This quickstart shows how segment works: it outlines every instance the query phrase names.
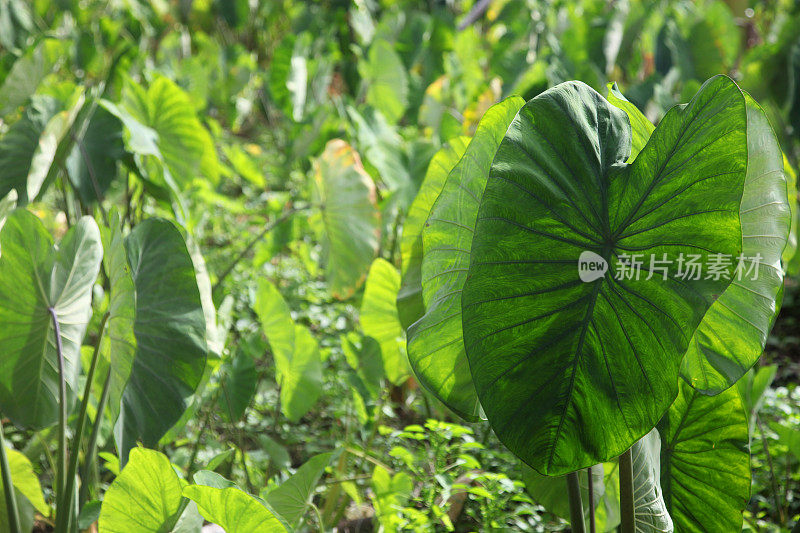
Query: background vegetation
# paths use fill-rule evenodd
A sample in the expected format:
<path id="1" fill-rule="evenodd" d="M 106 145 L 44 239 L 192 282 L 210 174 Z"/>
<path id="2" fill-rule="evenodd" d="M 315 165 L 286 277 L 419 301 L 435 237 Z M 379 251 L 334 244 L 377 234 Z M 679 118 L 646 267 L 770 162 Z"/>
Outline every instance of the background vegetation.
<path id="1" fill-rule="evenodd" d="M 57 240 L 84 215 L 138 229 L 135 237 L 146 241 L 148 231 L 166 235 L 156 216 L 173 222 L 190 253 L 204 312 L 207 364 L 182 382 L 191 390 L 174 401 L 164 400 L 144 444 L 163 452 L 187 480 L 200 469 L 216 471 L 251 494 L 265 496 L 308 463 L 303 479 L 312 506 L 301 505 L 296 521 L 301 529 L 456 531 L 557 531 L 569 528 L 563 480 L 539 479 L 498 443 L 487 423 L 463 423 L 416 383 L 406 362 L 405 329 L 413 315 L 401 302 L 414 296 L 403 261 L 411 249 L 403 230 L 414 215 L 412 205 L 436 151 L 471 134 L 488 106 L 512 94 L 530 98 L 565 80 L 582 80 L 605 96 L 611 82 L 655 124 L 673 104 L 689 101 L 706 78 L 725 72 L 762 104 L 784 150 L 786 171 L 793 188 L 800 161 L 800 6 L 794 1 L 579 0 L 478 1 L 352 0 L 325 1 L 255 0 L 0 0 L 0 199 L 12 191 Z M 781 312 L 761 361 L 740 386 L 750 417 L 752 496 L 743 517 L 745 530 L 788 531 L 800 517 L 800 400 L 799 257 L 794 230 L 784 257 L 789 267 Z M 41 531 L 51 527 L 57 434 L 54 428 L 24 429 L 5 420 L 5 441 L 25 457 L 43 491 L 43 500 L 23 491 L 22 505 Z M 120 456 L 109 418 L 97 429 L 98 457 L 82 453 L 81 528 L 93 523 L 106 490 L 120 470 Z M 100 276 L 94 289 L 95 316 L 88 326 L 83 353 L 85 369 L 103 328 L 100 317 L 109 304 L 109 278 Z M 601 526 L 613 529 L 620 517 L 608 498 L 598 501 Z M 181 276 L 153 280 L 150 291 L 173 290 L 180 299 Z M 94 418 L 104 383 L 90 381 L 89 418 Z"/>

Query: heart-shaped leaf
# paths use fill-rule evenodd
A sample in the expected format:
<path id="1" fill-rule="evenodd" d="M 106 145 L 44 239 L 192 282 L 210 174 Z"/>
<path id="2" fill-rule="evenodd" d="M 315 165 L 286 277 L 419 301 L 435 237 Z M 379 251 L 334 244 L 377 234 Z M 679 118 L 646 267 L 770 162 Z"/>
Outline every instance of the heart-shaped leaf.
<path id="1" fill-rule="evenodd" d="M 367 60 L 364 64 L 364 76 L 368 84 L 366 99 L 367 103 L 379 110 L 390 123 L 396 123 L 403 115 L 408 104 L 408 77 L 402 61 L 391 44 L 385 40 L 379 39 L 372 43 L 369 50 Z"/>
<path id="2" fill-rule="evenodd" d="M 310 499 L 313 494 L 318 482 L 331 460 L 333 453 L 322 453 L 311 458 L 305 463 L 287 480 L 266 495 L 266 500 L 270 507 L 291 525 L 296 526 L 308 508 Z"/>
<path id="3" fill-rule="evenodd" d="M 234 486 L 223 488 L 200 485 L 189 485 L 183 489 L 183 495 L 196 503 L 200 514 L 207 520 L 223 527 L 227 533 L 249 533 L 257 531 L 266 533 L 290 531 L 290 529 L 278 518 L 276 514 L 263 503 Z"/>
<path id="4" fill-rule="evenodd" d="M 338 138 L 328 142 L 322 156 L 315 161 L 316 196 L 321 205 L 325 255 L 326 274 L 332 294 L 339 298 L 346 298 L 352 295 L 365 278 L 368 269 L 378 250 L 380 230 L 380 217 L 377 209 L 375 185 L 362 166 L 359 156 L 349 145 Z"/>
<path id="5" fill-rule="evenodd" d="M 0 138 L 0 168 L 4 169 L 0 182 L 0 195 L 4 195 L 13 189 L 17 191 L 20 205 L 25 205 L 31 201 L 39 194 L 55 160 L 59 145 L 69 129 L 83 103 L 83 98 L 76 93 L 76 99 L 64 110 L 62 103 L 50 96 L 34 96 L 21 119 L 14 123 L 6 134 Z"/>
<path id="6" fill-rule="evenodd" d="M 49 309 L 54 309 L 59 323 L 65 376 L 70 402 L 77 387 L 80 370 L 80 347 L 91 313 L 92 287 L 97 277 L 103 252 L 99 230 L 93 219 L 84 216 L 67 233 L 56 248 L 42 222 L 34 215 L 23 209 L 18 209 L 9 215 L 0 235 L 0 321 L 3 325 L 0 332 L 0 411 L 21 426 L 39 429 L 55 424 L 59 417 L 59 366 L 54 328 Z"/>
<path id="7" fill-rule="evenodd" d="M 667 508 L 674 522 L 676 531 L 683 532 L 726 531 L 740 531 L 742 527 L 742 511 L 749 501 L 750 483 L 750 462 L 747 418 L 736 387 L 728 389 L 716 396 L 705 396 L 681 381 L 679 395 L 657 427 L 662 439 L 661 464 L 661 483 Z"/>
<path id="8" fill-rule="evenodd" d="M 450 172 L 422 231 L 423 248 L 422 269 L 422 292 L 426 312 L 424 316 L 408 329 L 409 360 L 416 375 L 422 384 L 449 407 L 466 419 L 474 419 L 479 416 L 480 410 L 462 340 L 461 309 L 461 291 L 467 276 L 473 232 L 481 197 L 488 178 L 492 159 L 509 125 L 524 102 L 520 97 L 511 97 L 491 107 L 483 116 L 463 156 Z"/>
<path id="9" fill-rule="evenodd" d="M 747 115 L 744 95 L 731 79 L 720 76 L 707 81 L 690 103 L 670 109 L 632 164 L 624 164 L 630 155 L 631 129 L 626 115 L 584 84 L 569 81 L 543 93 L 523 106 L 497 151 L 478 215 L 472 247 L 472 259 L 462 298 L 464 341 L 477 393 L 496 434 L 514 453 L 543 474 L 561 474 L 618 456 L 652 428 L 676 397 L 678 369 L 691 337 L 714 299 L 728 287 L 734 266 L 722 264 L 721 275 L 694 279 L 678 269 L 687 256 L 707 265 L 720 258 L 738 257 L 742 249 L 739 210 L 747 164 Z M 581 282 L 578 259 L 585 250 L 599 255 L 608 272 L 590 282 Z"/>
<path id="10" fill-rule="evenodd" d="M 127 131 L 125 141 L 127 149 L 133 153 L 141 155 L 155 156 L 163 165 L 165 183 L 177 191 L 187 188 L 196 178 L 203 176 L 213 182 L 218 180 L 219 170 L 216 152 L 210 135 L 198 118 L 187 94 L 167 77 L 157 75 L 147 89 L 130 80 L 126 83 L 122 96 L 122 102 L 118 104 L 102 101 L 103 107 L 122 121 Z"/>
<path id="11" fill-rule="evenodd" d="M 115 430 L 115 436 L 123 465 L 129 450 L 139 441 L 148 446 L 154 446 L 186 410 L 188 402 L 202 378 L 206 363 L 205 320 L 192 261 L 180 231 L 169 221 L 154 218 L 146 220 L 134 228 L 125 240 L 128 262 L 131 266 L 136 292 L 136 317 L 134 329 L 137 346 L 133 367 L 122 398 L 120 415 Z"/>
<path id="12" fill-rule="evenodd" d="M 178 521 L 183 510 L 182 483 L 166 456 L 156 451 L 143 448 L 136 448 L 130 451 L 130 460 L 105 493 L 99 517 L 99 531 L 103 533 L 127 533 L 133 531 L 159 533 L 170 532 Z"/>

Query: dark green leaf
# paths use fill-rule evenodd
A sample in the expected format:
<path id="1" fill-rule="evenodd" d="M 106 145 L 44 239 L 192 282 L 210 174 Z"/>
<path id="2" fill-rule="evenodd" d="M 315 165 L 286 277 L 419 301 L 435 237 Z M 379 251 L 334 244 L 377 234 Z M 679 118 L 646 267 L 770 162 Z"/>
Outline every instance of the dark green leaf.
<path id="1" fill-rule="evenodd" d="M 305 463 L 286 481 L 266 495 L 266 500 L 272 509 L 279 514 L 292 526 L 296 526 L 307 510 L 310 500 L 314 493 L 316 486 L 334 454 L 330 453 L 323 453 L 313 457 Z"/>
<path id="2" fill-rule="evenodd" d="M 675 267 L 680 256 L 697 255 L 701 264 L 713 263 L 712 253 L 737 258 L 742 248 L 739 209 L 747 162 L 745 97 L 729 78 L 717 77 L 707 81 L 689 104 L 671 109 L 632 164 L 625 165 L 630 153 L 631 133 L 628 117 L 587 86 L 573 82 L 562 84 L 531 100 L 520 112 L 497 151 L 478 215 L 471 264 L 463 295 L 464 341 L 478 396 L 497 436 L 515 453 L 541 473 L 554 475 L 605 461 L 622 453 L 654 426 L 677 395 L 676 377 L 690 338 L 709 306 L 729 285 L 729 279 L 680 279 Z M 597 263 L 606 262 L 607 274 L 582 283 L 577 262 L 584 252 L 595 253 Z M 652 269 L 651 257 L 674 266 L 666 272 Z M 632 254 L 640 254 L 641 267 L 632 264 Z M 734 268 L 723 266 L 722 271 L 730 276 Z"/>
<path id="3" fill-rule="evenodd" d="M 120 416 L 115 429 L 115 436 L 123 464 L 129 450 L 139 441 L 148 446 L 155 446 L 159 440 L 181 416 L 203 375 L 206 363 L 205 321 L 192 262 L 180 231 L 170 222 L 160 219 L 147 219 L 133 229 L 124 242 L 136 289 L 136 319 L 134 328 L 137 348 L 132 371 L 122 399 Z"/>

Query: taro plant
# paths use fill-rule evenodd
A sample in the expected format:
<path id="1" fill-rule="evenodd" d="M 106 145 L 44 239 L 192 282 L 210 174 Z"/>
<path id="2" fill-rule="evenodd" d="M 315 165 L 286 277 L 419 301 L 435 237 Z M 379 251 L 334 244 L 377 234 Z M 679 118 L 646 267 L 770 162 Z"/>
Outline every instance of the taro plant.
<path id="1" fill-rule="evenodd" d="M 104 418 L 113 425 L 113 437 L 123 465 L 138 442 L 152 447 L 181 417 L 204 372 L 207 354 L 205 320 L 193 264 L 180 230 L 171 222 L 153 218 L 140 223 L 123 238 L 121 218 L 115 210 L 109 214 L 108 225 L 99 226 L 92 217 L 83 217 L 55 244 L 41 220 L 22 207 L 9 213 L 0 234 L 0 304 L 2 367 L 0 382 L 0 412 L 20 428 L 32 430 L 55 428 L 57 457 L 53 465 L 55 514 L 37 505 L 39 512 L 51 515 L 57 532 L 78 531 L 79 516 L 96 511 L 96 483 L 92 475 Z M 26 478 L 17 476 L 9 465 L 0 427 L 0 467 L 2 471 L 6 514 L 11 532 L 17 532 L 34 517 L 29 502 L 41 501 L 22 489 Z M 81 346 L 91 319 L 97 328 L 89 357 L 81 358 Z M 106 290 L 93 290 L 97 284 Z"/>
<path id="2" fill-rule="evenodd" d="M 578 472 L 602 463 L 618 463 L 621 531 L 730 531 L 739 529 L 749 493 L 748 422 L 734 384 L 759 358 L 780 305 L 783 283 L 781 256 L 789 234 L 790 218 L 781 149 L 762 109 L 725 75 L 708 79 L 689 103 L 672 108 L 655 127 L 612 86 L 607 99 L 581 82 L 565 82 L 528 101 L 509 98 L 488 110 L 465 149 L 460 140 L 442 152 L 437 169 L 432 164 L 415 205 L 428 210 L 426 224 L 413 226 L 421 259 L 403 267 L 406 287 L 419 278 L 425 313 L 408 328 L 408 358 L 421 383 L 455 412 L 469 418 L 485 416 L 499 439 L 525 463 L 544 476 L 566 476 L 573 531 L 585 528 Z M 588 506 L 594 530 L 594 505 Z"/>

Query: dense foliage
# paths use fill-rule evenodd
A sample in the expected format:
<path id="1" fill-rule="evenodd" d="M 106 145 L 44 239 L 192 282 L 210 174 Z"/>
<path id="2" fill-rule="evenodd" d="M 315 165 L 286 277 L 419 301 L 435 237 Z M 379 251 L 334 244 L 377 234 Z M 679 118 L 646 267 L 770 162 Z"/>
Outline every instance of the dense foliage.
<path id="1" fill-rule="evenodd" d="M 218 525 L 230 533 L 264 531 L 634 531 L 800 531 L 800 432 L 797 171 L 800 166 L 800 5 L 790 0 L 466 0 L 157 0 L 0 0 L 0 507 L 0 531 L 197 532 Z M 681 266 L 686 255 L 717 270 L 692 280 L 660 273 L 649 257 Z M 590 279 L 578 275 L 584 260 L 604 267 Z"/>

